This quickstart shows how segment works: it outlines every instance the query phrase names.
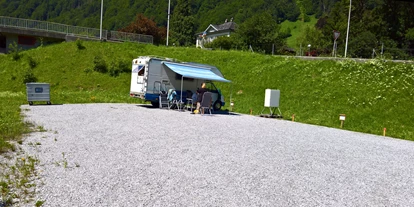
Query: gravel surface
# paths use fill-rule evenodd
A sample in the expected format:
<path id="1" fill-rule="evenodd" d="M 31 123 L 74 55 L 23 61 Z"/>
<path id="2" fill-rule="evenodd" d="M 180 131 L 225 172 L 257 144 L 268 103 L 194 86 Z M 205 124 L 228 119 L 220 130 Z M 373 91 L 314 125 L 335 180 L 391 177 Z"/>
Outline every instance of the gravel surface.
<path id="1" fill-rule="evenodd" d="M 37 199 L 46 200 L 45 206 L 414 206 L 414 142 L 286 121 L 243 115 L 193 115 L 188 112 L 154 109 L 142 105 L 126 104 L 76 104 L 78 105 L 21 106 L 26 120 L 43 127 L 48 131 L 32 133 L 26 140 L 23 145 L 28 154 L 37 156 L 40 161 Z"/>

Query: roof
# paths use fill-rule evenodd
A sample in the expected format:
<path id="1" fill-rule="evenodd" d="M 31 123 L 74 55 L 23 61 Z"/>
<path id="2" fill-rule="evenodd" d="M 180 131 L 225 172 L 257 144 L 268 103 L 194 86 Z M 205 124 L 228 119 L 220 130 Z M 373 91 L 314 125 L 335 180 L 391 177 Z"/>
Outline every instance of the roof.
<path id="1" fill-rule="evenodd" d="M 219 25 L 214 25 L 214 26 L 218 31 L 225 30 L 235 30 L 236 24 L 237 23 L 231 22 L 226 22 L 226 23 Z"/>
<path id="2" fill-rule="evenodd" d="M 218 25 L 215 25 L 211 24 L 202 32 L 196 33 L 196 35 L 200 35 L 206 32 L 207 33 L 213 33 L 223 31 L 229 30 L 234 31 L 237 25 L 235 22 L 226 22 L 226 23 Z M 215 30 L 215 32 L 208 32 L 210 29 L 211 28 Z"/>

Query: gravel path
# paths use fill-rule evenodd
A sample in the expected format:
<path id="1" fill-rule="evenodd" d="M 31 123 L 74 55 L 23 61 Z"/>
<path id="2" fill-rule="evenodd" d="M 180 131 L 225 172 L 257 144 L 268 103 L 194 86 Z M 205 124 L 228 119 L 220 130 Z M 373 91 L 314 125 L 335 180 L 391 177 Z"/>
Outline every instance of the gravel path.
<path id="1" fill-rule="evenodd" d="M 40 161 L 40 178 L 38 182 L 38 198 L 46 201 L 45 206 L 317 206 L 414 206 L 414 142 L 285 121 L 242 115 L 216 115 L 210 116 L 192 115 L 187 112 L 168 111 L 130 104 L 78 104 L 76 105 L 22 106 L 26 119 L 49 131 L 30 134 L 23 145 L 28 154 L 37 156 Z"/>

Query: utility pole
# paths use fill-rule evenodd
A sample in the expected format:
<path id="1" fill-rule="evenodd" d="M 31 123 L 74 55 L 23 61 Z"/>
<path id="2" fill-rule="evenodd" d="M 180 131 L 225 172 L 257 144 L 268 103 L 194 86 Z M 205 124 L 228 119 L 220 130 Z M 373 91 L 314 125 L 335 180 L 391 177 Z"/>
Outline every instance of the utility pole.
<path id="1" fill-rule="evenodd" d="M 169 0 L 168 7 L 168 14 L 167 27 L 167 31 L 166 46 L 170 45 L 169 44 L 168 42 L 169 36 L 169 28 L 170 14 L 170 1 L 172 0 Z"/>
<path id="2" fill-rule="evenodd" d="M 347 54 L 348 40 L 349 37 L 350 23 L 351 10 L 352 4 L 352 0 L 350 0 L 349 12 L 348 19 L 347 33 L 346 40 L 345 52 L 344 56 L 346 59 Z"/>
<path id="3" fill-rule="evenodd" d="M 100 24 L 100 39 L 102 42 L 102 29 L 103 15 L 103 0 L 101 0 L 101 9 Z"/>

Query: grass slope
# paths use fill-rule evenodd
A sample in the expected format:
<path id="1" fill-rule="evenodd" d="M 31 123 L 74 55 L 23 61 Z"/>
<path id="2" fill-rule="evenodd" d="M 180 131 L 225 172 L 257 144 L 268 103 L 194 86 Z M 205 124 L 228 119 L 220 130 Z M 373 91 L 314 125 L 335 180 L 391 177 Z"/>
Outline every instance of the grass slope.
<path id="1" fill-rule="evenodd" d="M 252 109 L 254 114 L 258 114 L 263 108 L 264 94 L 266 88 L 281 89 L 281 110 L 287 120 L 293 114 L 297 115 L 295 121 L 338 128 L 340 124 L 338 115 L 343 113 L 347 115 L 344 129 L 375 134 L 382 134 L 382 129 L 387 127 L 387 135 L 400 138 L 414 140 L 414 114 L 413 105 L 414 65 L 397 63 L 386 63 L 376 60 L 366 63 L 358 63 L 351 61 L 338 62 L 332 61 L 309 61 L 292 58 L 268 56 L 237 51 L 209 51 L 192 48 L 165 47 L 128 43 L 112 43 L 84 42 L 85 50 L 78 50 L 76 43 L 64 43 L 23 52 L 23 57 L 17 61 L 12 60 L 10 55 L 0 55 L 0 130 L 0 149 L 4 151 L 11 147 L 7 140 L 18 140 L 27 129 L 20 116 L 20 105 L 27 104 L 23 79 L 27 69 L 29 56 L 38 63 L 33 71 L 39 82 L 51 83 L 51 98 L 53 104 L 78 103 L 95 103 L 108 102 L 139 103 L 140 101 L 129 97 L 130 73 L 122 73 L 118 78 L 92 71 L 94 56 L 102 56 L 108 64 L 125 61 L 129 65 L 132 59 L 141 55 L 154 55 L 174 58 L 184 61 L 207 63 L 218 66 L 227 79 L 232 80 L 233 84 L 218 83 L 229 103 L 230 90 L 232 89 L 236 112 L 247 113 Z"/>
<path id="2" fill-rule="evenodd" d="M 287 20 L 283 21 L 281 24 L 281 31 L 286 31 L 289 27 L 291 30 L 291 36 L 287 38 L 287 43 L 288 47 L 292 48 L 296 48 L 298 47 L 296 42 L 298 37 L 301 33 L 302 32 L 304 27 L 309 25 L 312 26 L 316 24 L 318 19 L 316 19 L 314 15 L 310 15 L 312 16 L 309 16 L 310 21 L 306 22 L 302 22 L 301 20 L 298 20 L 294 22 Z"/>

